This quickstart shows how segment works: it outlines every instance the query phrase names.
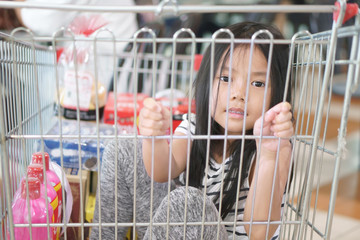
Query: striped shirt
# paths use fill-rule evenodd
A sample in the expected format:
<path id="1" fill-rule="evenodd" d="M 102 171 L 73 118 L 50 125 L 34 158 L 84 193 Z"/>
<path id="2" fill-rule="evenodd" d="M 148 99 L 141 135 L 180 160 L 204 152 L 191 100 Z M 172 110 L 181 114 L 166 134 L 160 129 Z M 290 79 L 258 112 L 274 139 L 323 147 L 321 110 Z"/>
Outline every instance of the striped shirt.
<path id="1" fill-rule="evenodd" d="M 223 180 L 230 169 L 231 158 L 227 158 L 221 163 L 217 163 L 214 159 L 210 158 L 209 161 L 208 169 L 205 169 L 204 176 L 205 176 L 202 183 L 202 189 L 205 189 L 206 185 L 206 193 L 208 197 L 212 199 L 216 206 L 219 207 L 219 198 L 215 202 L 216 196 L 219 196 L 220 191 Z M 236 217 L 236 223 L 243 221 L 245 205 L 249 190 L 250 189 L 248 176 L 246 176 L 240 190 L 237 206 L 237 215 L 235 216 L 236 203 L 223 221 L 226 222 L 230 222 L 234 223 Z M 243 225 L 236 225 L 234 233 L 234 224 L 225 225 L 226 231 L 227 229 L 229 239 L 233 239 L 233 235 L 235 234 L 235 240 L 247 240 L 248 238 L 245 229 Z M 181 123 L 175 131 L 187 135 L 189 127 L 189 121 L 187 118 L 187 114 L 185 114 Z M 195 134 L 195 114 L 190 115 L 190 134 L 193 135 Z M 278 228 L 273 237 L 272 240 L 278 239 L 279 229 Z M 251 165 L 253 164 L 254 158 L 251 161 Z M 282 206 L 283 209 L 283 203 Z"/>

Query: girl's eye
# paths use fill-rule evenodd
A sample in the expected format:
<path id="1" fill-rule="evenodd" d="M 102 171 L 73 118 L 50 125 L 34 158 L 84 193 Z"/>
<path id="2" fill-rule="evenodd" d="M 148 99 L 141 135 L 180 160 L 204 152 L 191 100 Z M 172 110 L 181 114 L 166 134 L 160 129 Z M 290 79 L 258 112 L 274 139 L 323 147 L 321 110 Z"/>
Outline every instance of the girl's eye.
<path id="1" fill-rule="evenodd" d="M 227 76 L 220 76 L 220 80 L 224 82 L 229 82 L 229 77 Z"/>
<path id="2" fill-rule="evenodd" d="M 259 87 L 264 87 L 265 85 L 265 83 L 260 81 L 254 81 L 250 84 L 252 84 L 252 86 Z"/>

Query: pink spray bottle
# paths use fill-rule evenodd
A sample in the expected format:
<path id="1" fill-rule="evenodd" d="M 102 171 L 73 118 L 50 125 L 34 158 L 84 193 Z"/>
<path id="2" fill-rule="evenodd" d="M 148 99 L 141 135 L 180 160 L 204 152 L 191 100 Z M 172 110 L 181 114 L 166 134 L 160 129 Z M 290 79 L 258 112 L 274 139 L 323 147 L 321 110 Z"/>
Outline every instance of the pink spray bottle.
<path id="1" fill-rule="evenodd" d="M 49 155 L 47 152 L 41 153 L 43 152 L 37 152 L 32 154 L 32 163 L 40 164 L 40 165 L 44 166 L 43 163 L 43 155 L 44 157 L 45 163 L 45 167 L 47 179 L 55 190 L 57 194 L 58 200 L 58 215 L 56 221 L 56 223 L 61 223 L 62 221 L 62 187 L 61 182 L 59 178 L 55 172 L 50 169 L 49 164 L 50 160 Z M 58 226 L 56 239 L 59 239 L 60 235 L 60 226 L 59 228 Z"/>
<path id="2" fill-rule="evenodd" d="M 55 216 L 58 216 L 58 199 L 56 191 L 54 189 L 51 184 L 47 178 L 47 183 L 45 186 L 44 177 L 44 170 L 42 165 L 38 164 L 30 164 L 27 169 L 27 173 L 29 177 L 34 177 L 39 179 L 41 184 L 40 191 L 41 196 L 46 197 L 46 193 L 47 194 L 48 200 L 53 209 L 53 216 L 52 221 L 53 223 L 57 223 L 58 218 Z M 53 227 L 52 228 L 53 234 L 52 239 L 56 239 L 57 235 L 57 229 L 59 228 Z"/>
<path id="3" fill-rule="evenodd" d="M 12 205 L 13 216 L 13 220 L 14 224 L 26 224 L 30 223 L 29 218 L 29 211 L 32 224 L 47 223 L 47 211 L 50 220 L 53 216 L 53 211 L 52 207 L 50 203 L 46 204 L 45 198 L 41 196 L 40 190 L 41 186 L 40 179 L 32 177 L 28 177 L 29 204 L 27 200 L 27 194 L 26 179 L 24 178 L 22 179 L 21 184 L 20 194 L 18 194 Z M 40 240 L 48 237 L 44 236 L 48 236 L 47 227 L 31 227 L 31 234 L 33 240 Z M 30 234 L 29 227 L 15 227 L 14 229 L 15 239 L 23 239 L 25 240 L 30 239 Z M 50 235 L 52 238 L 52 228 L 50 228 Z"/>

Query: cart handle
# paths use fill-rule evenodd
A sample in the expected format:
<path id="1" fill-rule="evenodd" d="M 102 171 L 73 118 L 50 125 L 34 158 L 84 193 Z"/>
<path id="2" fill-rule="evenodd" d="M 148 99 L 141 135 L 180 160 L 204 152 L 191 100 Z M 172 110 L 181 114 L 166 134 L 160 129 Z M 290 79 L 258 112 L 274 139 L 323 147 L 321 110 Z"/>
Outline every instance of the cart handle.
<path id="1" fill-rule="evenodd" d="M 344 16 L 342 24 L 343 24 L 350 19 L 358 14 L 359 8 L 357 4 L 355 3 L 347 3 L 346 5 L 345 16 Z M 341 10 L 341 8 L 339 1 L 335 2 L 335 10 L 333 14 L 333 20 L 337 21 L 338 18 Z"/>

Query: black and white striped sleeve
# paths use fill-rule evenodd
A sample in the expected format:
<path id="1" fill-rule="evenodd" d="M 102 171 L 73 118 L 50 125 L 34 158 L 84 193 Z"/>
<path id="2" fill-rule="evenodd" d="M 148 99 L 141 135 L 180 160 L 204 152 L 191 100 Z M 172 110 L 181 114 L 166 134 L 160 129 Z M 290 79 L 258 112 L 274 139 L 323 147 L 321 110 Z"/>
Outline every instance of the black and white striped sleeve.
<path id="1" fill-rule="evenodd" d="M 188 135 L 189 128 L 190 130 L 190 134 L 193 135 L 195 134 L 195 114 L 190 114 L 190 117 L 188 117 L 188 114 L 184 114 L 182 118 L 183 120 L 180 124 L 176 129 L 175 132 L 182 133 L 185 135 Z"/>

